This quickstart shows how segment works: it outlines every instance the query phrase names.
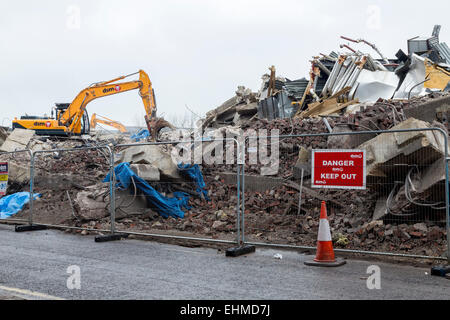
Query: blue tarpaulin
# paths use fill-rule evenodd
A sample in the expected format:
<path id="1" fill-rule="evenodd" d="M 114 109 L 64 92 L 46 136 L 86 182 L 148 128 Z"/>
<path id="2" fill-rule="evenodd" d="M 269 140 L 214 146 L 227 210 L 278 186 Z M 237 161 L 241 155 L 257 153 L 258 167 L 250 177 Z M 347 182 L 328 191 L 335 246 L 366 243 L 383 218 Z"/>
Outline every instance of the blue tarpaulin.
<path id="1" fill-rule="evenodd" d="M 200 194 L 203 194 L 206 200 L 209 200 L 207 190 L 205 189 L 206 185 L 204 181 L 203 176 L 199 167 L 198 164 L 191 165 L 187 164 L 179 163 L 178 168 L 182 175 L 183 175 L 194 181 L 196 183 L 197 187 L 196 191 Z"/>
<path id="2" fill-rule="evenodd" d="M 141 190 L 146 196 L 147 201 L 156 212 L 165 218 L 169 216 L 177 218 L 184 218 L 183 208 L 189 210 L 190 206 L 188 205 L 189 195 L 183 192 L 173 192 L 174 197 L 172 198 L 166 197 L 161 194 L 152 187 L 144 180 L 135 174 L 131 169 L 129 163 L 121 163 L 114 168 L 117 181 L 116 187 L 123 190 L 129 189 L 133 178 L 137 189 Z M 110 178 L 109 173 L 103 182 L 109 182 Z"/>
<path id="3" fill-rule="evenodd" d="M 150 136 L 149 131 L 147 129 L 143 129 L 137 132 L 132 135 L 131 134 L 131 139 L 135 140 L 137 142 Z"/>
<path id="4" fill-rule="evenodd" d="M 0 219 L 6 219 L 22 210 L 23 206 L 30 201 L 30 192 L 19 192 L 9 195 L 5 196 L 0 199 Z M 34 194 L 34 199 L 38 198 L 42 195 L 38 194 Z"/>

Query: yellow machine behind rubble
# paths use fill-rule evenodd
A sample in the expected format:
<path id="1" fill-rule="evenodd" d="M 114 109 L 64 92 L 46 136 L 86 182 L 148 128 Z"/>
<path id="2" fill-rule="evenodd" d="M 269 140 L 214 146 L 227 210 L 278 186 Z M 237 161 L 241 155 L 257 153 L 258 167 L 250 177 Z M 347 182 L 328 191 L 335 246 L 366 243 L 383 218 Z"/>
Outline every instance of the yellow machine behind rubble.
<path id="1" fill-rule="evenodd" d="M 86 110 L 86 105 L 90 102 L 95 99 L 120 93 L 136 89 L 139 89 L 139 94 L 142 99 L 145 110 L 145 118 L 149 132 L 155 141 L 157 134 L 162 127 L 172 127 L 169 123 L 161 119 L 156 118 L 156 105 L 154 91 L 150 80 L 146 72 L 139 70 L 138 72 L 124 76 L 119 77 L 109 81 L 94 83 L 80 92 L 71 103 L 56 103 L 54 108 L 51 113 L 51 118 L 34 116 L 23 116 L 19 119 L 15 118 L 12 124 L 13 129 L 18 128 L 33 130 L 39 135 L 68 136 L 75 135 L 88 134 L 90 130 L 90 124 L 88 114 Z M 117 82 L 119 81 L 139 73 L 139 80 L 123 82 Z"/>
<path id="2" fill-rule="evenodd" d="M 126 127 L 121 123 L 117 121 L 115 121 L 104 116 L 98 115 L 95 113 L 91 116 L 90 127 L 91 129 L 95 129 L 98 123 L 110 126 L 115 128 L 121 132 L 122 133 L 126 133 L 127 131 Z"/>

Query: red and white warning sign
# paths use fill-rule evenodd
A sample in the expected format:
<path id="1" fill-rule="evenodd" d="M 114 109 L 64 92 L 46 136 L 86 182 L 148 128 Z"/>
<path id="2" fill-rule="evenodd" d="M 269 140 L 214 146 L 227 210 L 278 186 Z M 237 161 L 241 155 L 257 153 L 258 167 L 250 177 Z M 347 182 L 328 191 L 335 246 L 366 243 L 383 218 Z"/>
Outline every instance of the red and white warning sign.
<path id="1" fill-rule="evenodd" d="M 366 189 L 366 156 L 364 150 L 312 150 L 312 180 L 311 184 L 313 188 L 325 188 L 348 189 Z"/>
<path id="2" fill-rule="evenodd" d="M 8 182 L 8 162 L 0 162 L 0 197 L 6 195 L 7 188 Z"/>

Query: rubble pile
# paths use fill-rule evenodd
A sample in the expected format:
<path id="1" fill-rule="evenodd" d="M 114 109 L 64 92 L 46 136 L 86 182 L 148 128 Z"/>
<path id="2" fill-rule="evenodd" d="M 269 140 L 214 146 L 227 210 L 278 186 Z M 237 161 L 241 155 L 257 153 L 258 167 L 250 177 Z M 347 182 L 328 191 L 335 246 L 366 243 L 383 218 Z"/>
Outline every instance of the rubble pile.
<path id="1" fill-rule="evenodd" d="M 295 243 L 314 243 L 316 239 L 318 210 L 321 200 L 326 200 L 336 220 L 331 222 L 340 246 L 370 250 L 405 250 L 420 254 L 445 254 L 444 147 L 442 135 L 437 131 L 394 135 L 370 133 L 377 130 L 426 128 L 437 127 L 448 132 L 448 111 L 450 107 L 450 94 L 446 89 L 450 80 L 450 60 L 442 43 L 437 47 L 432 44 L 438 42 L 438 31 L 436 27 L 423 52 L 411 50 L 407 56 L 400 50 L 394 59 L 387 59 L 371 44 L 381 59 L 376 59 L 344 45 L 351 53 L 335 53 L 313 58 L 310 79 L 303 78 L 295 81 L 275 76 L 275 66 L 269 67 L 270 73 L 262 76 L 263 83 L 257 95 L 257 114 L 243 123 L 204 121 L 203 126 L 217 129 L 221 125 L 224 132 L 279 129 L 279 135 L 291 135 L 364 131 L 369 133 L 351 136 L 284 138 L 279 140 L 280 168 L 272 173 L 259 164 L 250 164 L 246 157 L 246 227 L 251 239 Z M 365 149 L 368 153 L 368 182 L 366 191 L 314 191 L 310 188 L 310 149 Z M 232 165 L 203 165 L 206 175 L 213 176 L 225 171 L 232 172 L 237 168 Z M 301 168 L 304 180 L 301 209 L 297 206 Z M 254 177 L 272 175 L 273 181 L 262 177 L 256 183 Z M 353 42 L 371 43 L 342 37 Z M 230 108 L 229 120 L 236 109 Z M 417 225 L 424 226 L 420 231 L 414 229 Z M 220 184 L 219 190 L 226 188 Z"/>
<path id="2" fill-rule="evenodd" d="M 234 137 L 242 143 L 245 132 L 271 134 L 275 128 L 279 135 L 300 135 L 365 131 L 359 135 L 283 137 L 276 144 L 279 154 L 277 165 L 250 162 L 250 144 L 246 143 L 245 174 L 245 226 L 247 240 L 314 246 L 317 239 L 321 201 L 326 201 L 334 244 L 340 248 L 409 253 L 434 256 L 445 254 L 445 152 L 443 136 L 438 132 L 379 133 L 374 131 L 438 127 L 448 134 L 448 112 L 450 108 L 450 58 L 447 45 L 439 41 L 439 28 L 435 27 L 432 37 L 408 39 L 408 55 L 400 49 L 391 60 L 386 58 L 375 45 L 365 40 L 342 37 L 348 43 L 341 46 L 342 52 L 333 52 L 312 57 L 309 76 L 293 80 L 277 75 L 274 65 L 262 77 L 261 87 L 255 92 L 244 86 L 238 86 L 234 96 L 209 112 L 197 125 L 197 132 L 187 132 L 193 139 L 199 130 L 206 137 Z M 116 168 L 123 163 L 130 163 L 130 169 L 145 182 L 145 187 L 164 201 L 182 203 L 184 217 L 163 216 L 151 202 L 133 178 L 127 188 L 116 189 L 116 229 L 121 230 L 159 232 L 235 240 L 238 205 L 236 164 L 210 163 L 203 158 L 201 169 L 204 190 L 183 173 L 181 164 L 173 159 L 174 144 L 116 148 L 114 156 Z M 109 192 L 107 183 L 103 182 L 109 171 L 109 156 L 101 150 L 80 150 L 71 153 L 55 151 L 40 154 L 36 163 L 35 191 L 43 196 L 34 202 L 35 221 L 103 229 L 109 229 Z M 366 190 L 312 189 L 311 184 L 311 153 L 312 149 L 357 149 L 366 151 Z M 76 148 L 134 142 L 128 135 L 98 134 L 70 139 L 58 139 L 34 136 L 33 131 L 16 129 L 10 134 L 0 128 L 0 151 L 9 152 L 26 148 L 36 151 Z M 29 183 L 29 156 L 22 154 L 10 158 L 10 179 L 8 193 L 26 191 Z M 163 132 L 159 138 L 165 141 L 188 140 L 174 130 Z M 375 54 L 354 50 L 349 43 L 367 44 Z M 203 142 L 203 151 L 211 153 L 215 142 L 210 139 Z M 238 156 L 234 145 L 230 151 L 224 140 L 223 151 Z M 14 217 L 28 217 L 28 207 Z M 199 146 L 187 144 L 186 148 L 195 151 Z M 268 146 L 268 157 L 274 151 Z M 269 139 L 269 145 L 276 143 Z"/>
<path id="3" fill-rule="evenodd" d="M 251 90 L 243 86 L 239 86 L 235 93 L 237 94 L 225 102 L 220 106 L 215 109 L 208 112 L 201 124 L 203 128 L 209 127 L 216 128 L 229 125 L 232 126 L 242 126 L 250 120 L 254 118 L 257 112 L 257 94 L 252 92 Z"/>

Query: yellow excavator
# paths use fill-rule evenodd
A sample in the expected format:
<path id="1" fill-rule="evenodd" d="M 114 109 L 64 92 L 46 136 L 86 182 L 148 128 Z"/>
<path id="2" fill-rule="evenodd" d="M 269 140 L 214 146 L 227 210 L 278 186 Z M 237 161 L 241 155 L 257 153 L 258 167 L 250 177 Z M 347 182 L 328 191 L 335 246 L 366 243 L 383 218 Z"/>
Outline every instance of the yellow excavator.
<path id="1" fill-rule="evenodd" d="M 120 93 L 136 89 L 139 89 L 139 94 L 142 99 L 145 110 L 145 118 L 149 132 L 153 140 L 156 140 L 157 134 L 162 127 L 172 127 L 169 123 L 162 119 L 156 118 L 156 104 L 154 92 L 151 82 L 146 72 L 139 70 L 138 72 L 116 78 L 109 81 L 94 83 L 80 92 L 71 103 L 56 103 L 54 108 L 51 113 L 51 118 L 34 116 L 23 116 L 19 119 L 15 118 L 12 124 L 13 129 L 20 128 L 34 130 L 39 135 L 47 135 L 66 136 L 88 134 L 90 130 L 90 124 L 88 114 L 86 110 L 86 105 L 90 102 L 95 99 Z M 117 82 L 119 81 L 139 73 L 139 80 L 123 82 Z"/>
<path id="2" fill-rule="evenodd" d="M 115 128 L 121 132 L 122 133 L 126 133 L 127 131 L 126 127 L 121 123 L 117 121 L 108 118 L 104 116 L 98 115 L 95 112 L 91 117 L 90 125 L 90 129 L 95 129 L 98 123 L 110 126 Z"/>

